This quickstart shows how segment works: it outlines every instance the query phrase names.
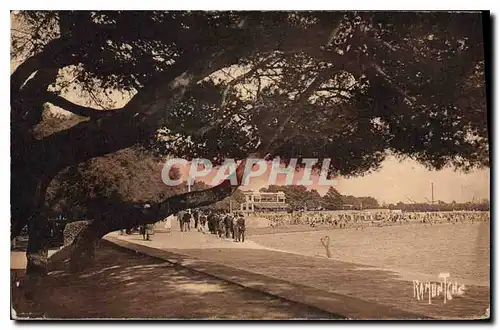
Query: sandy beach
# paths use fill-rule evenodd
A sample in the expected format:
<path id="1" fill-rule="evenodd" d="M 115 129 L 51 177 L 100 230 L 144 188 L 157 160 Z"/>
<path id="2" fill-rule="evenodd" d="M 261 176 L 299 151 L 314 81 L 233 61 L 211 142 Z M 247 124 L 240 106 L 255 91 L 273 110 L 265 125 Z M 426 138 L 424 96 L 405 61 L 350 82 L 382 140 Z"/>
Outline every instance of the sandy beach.
<path id="1" fill-rule="evenodd" d="M 319 240 L 325 236 L 330 236 L 330 248 L 333 254 L 332 259 L 378 267 L 400 273 L 402 277 L 409 280 L 428 278 L 435 279 L 439 273 L 450 273 L 452 277 L 470 285 L 489 286 L 489 278 L 490 266 L 489 262 L 490 244 L 489 223 L 440 224 L 431 226 L 416 224 L 382 227 L 372 227 L 359 230 L 352 228 L 340 230 L 337 229 L 279 233 L 279 229 L 272 234 L 250 236 L 249 239 L 264 247 L 308 256 L 325 257 L 325 249 Z"/>

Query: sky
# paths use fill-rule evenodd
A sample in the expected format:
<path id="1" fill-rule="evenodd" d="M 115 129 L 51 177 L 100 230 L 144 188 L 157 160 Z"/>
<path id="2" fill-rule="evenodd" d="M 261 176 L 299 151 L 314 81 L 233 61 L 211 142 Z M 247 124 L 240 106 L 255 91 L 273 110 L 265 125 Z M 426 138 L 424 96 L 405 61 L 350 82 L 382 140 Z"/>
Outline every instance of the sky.
<path id="1" fill-rule="evenodd" d="M 448 168 L 438 171 L 429 171 L 423 165 L 411 160 L 400 161 L 393 157 L 389 157 L 382 165 L 381 170 L 365 176 L 351 179 L 339 179 L 338 191 L 344 194 L 358 196 L 373 196 L 380 202 L 395 203 L 399 201 L 408 202 L 408 198 L 418 202 L 426 202 L 425 198 L 432 199 L 431 181 L 434 186 L 434 200 L 462 202 L 481 199 L 489 199 L 490 193 L 490 169 L 477 170 L 467 174 Z"/>

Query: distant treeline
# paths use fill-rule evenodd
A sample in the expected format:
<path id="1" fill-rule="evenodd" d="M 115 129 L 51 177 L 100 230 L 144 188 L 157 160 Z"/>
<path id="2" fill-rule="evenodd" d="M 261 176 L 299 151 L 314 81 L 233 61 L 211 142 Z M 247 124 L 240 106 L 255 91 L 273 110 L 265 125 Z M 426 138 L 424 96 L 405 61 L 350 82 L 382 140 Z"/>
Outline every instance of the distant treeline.
<path id="1" fill-rule="evenodd" d="M 433 203 L 416 203 L 408 204 L 401 202 L 396 204 L 380 205 L 378 201 L 374 198 L 369 196 L 364 196 L 358 197 L 350 195 L 343 195 L 331 186 L 326 195 L 322 196 L 314 189 L 308 190 L 305 186 L 297 185 L 282 186 L 272 185 L 267 188 L 260 189 L 261 192 L 273 192 L 284 191 L 286 198 L 286 203 L 293 209 L 301 209 L 306 208 L 310 210 L 318 209 L 331 210 L 354 209 L 354 210 L 383 208 L 385 209 L 400 210 L 408 212 L 424 212 L 457 211 L 461 210 L 470 211 L 488 211 L 490 208 L 489 200 L 484 200 L 478 202 L 456 203 L 457 202 L 447 203 L 440 201 Z"/>
<path id="2" fill-rule="evenodd" d="M 395 204 L 384 205 L 384 208 L 388 208 L 394 210 L 400 210 L 408 212 L 428 212 L 451 211 L 490 211 L 490 205 L 489 201 L 458 203 L 454 202 L 450 203 L 445 203 L 440 201 L 434 204 L 428 203 L 418 203 L 408 204 L 400 202 Z"/>
<path id="3" fill-rule="evenodd" d="M 373 209 L 382 209 L 401 210 L 407 212 L 414 212 L 465 211 L 490 211 L 490 205 L 488 200 L 484 200 L 476 202 L 458 203 L 454 201 L 451 203 L 446 203 L 442 201 L 438 201 L 434 204 L 430 203 L 406 203 L 400 202 L 396 204 L 385 204 L 381 205 L 374 197 L 366 196 L 359 197 L 350 195 L 341 195 L 335 188 L 331 187 L 323 197 L 314 189 L 308 190 L 305 186 L 299 185 L 280 186 L 272 185 L 267 188 L 261 188 L 260 192 L 276 192 L 281 191 L 285 193 L 287 203 L 291 209 L 326 210 L 337 210 L 350 209 L 354 210 Z M 234 194 L 228 197 L 223 200 L 203 208 L 230 210 L 230 201 L 232 201 L 232 210 L 239 209 L 240 203 L 244 202 L 245 198 L 243 194 L 239 189 Z M 202 182 L 196 181 L 192 187 L 192 190 L 196 190 L 207 189 L 209 186 Z"/>
<path id="4" fill-rule="evenodd" d="M 357 209 L 379 208 L 379 203 L 374 197 L 362 197 L 348 196 L 340 194 L 335 188 L 331 187 L 325 195 L 321 196 L 315 189 L 309 190 L 304 186 L 300 185 L 278 186 L 272 185 L 267 188 L 260 189 L 261 192 L 273 192 L 284 191 L 286 198 L 286 203 L 293 209 L 301 209 L 306 208 L 309 210 L 321 209 L 328 210 Z"/>

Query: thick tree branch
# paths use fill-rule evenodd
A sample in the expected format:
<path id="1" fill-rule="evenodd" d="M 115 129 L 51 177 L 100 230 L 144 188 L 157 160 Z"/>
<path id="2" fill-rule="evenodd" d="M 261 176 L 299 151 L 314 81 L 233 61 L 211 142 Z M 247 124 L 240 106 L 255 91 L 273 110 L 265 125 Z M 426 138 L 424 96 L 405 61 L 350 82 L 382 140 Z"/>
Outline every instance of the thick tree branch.
<path id="1" fill-rule="evenodd" d="M 126 206 L 118 204 L 106 206 L 104 213 L 102 207 L 98 207 L 94 221 L 78 238 L 72 246 L 72 252 L 76 251 L 74 255 L 76 257 L 80 256 L 84 250 L 92 245 L 94 241 L 109 232 L 142 224 L 157 222 L 162 219 L 183 209 L 199 207 L 212 204 L 225 198 L 233 193 L 243 181 L 244 171 L 247 167 L 247 163 L 250 159 L 257 158 L 262 158 L 269 154 L 271 147 L 280 136 L 284 128 L 290 119 L 307 101 L 314 92 L 332 73 L 333 69 L 322 70 L 318 75 L 300 95 L 292 106 L 286 111 L 289 115 L 281 124 L 279 128 L 271 138 L 261 143 L 254 153 L 250 154 L 245 160 L 240 163 L 236 170 L 236 176 L 237 184 L 233 185 L 231 180 L 226 180 L 222 183 L 212 188 L 201 191 L 196 191 L 174 196 L 160 203 L 154 204 L 148 209 L 141 209 L 130 205 Z M 156 112 L 145 111 L 148 115 L 152 116 Z M 183 84 L 185 88 L 193 81 L 193 77 L 191 81 Z M 190 77 L 183 72 L 182 77 Z M 97 122 L 106 120 L 100 118 Z"/>
<path id="2" fill-rule="evenodd" d="M 152 203 L 149 208 L 143 209 L 131 204 L 125 204 L 121 202 L 117 202 L 107 201 L 103 212 L 103 205 L 96 205 L 93 212 L 94 221 L 88 230 L 98 233 L 99 237 L 113 231 L 139 225 L 154 223 L 162 219 L 183 209 L 200 207 L 212 204 L 229 196 L 243 183 L 245 171 L 249 160 L 266 158 L 272 151 L 272 145 L 280 136 L 282 130 L 280 128 L 272 138 L 260 144 L 253 153 L 249 154 L 237 167 L 234 174 L 236 178 L 236 184 L 227 179 L 220 184 L 211 188 L 199 191 L 195 191 L 173 196 L 159 203 Z M 299 102 L 305 102 L 313 92 L 315 87 L 321 83 L 320 79 L 326 79 L 328 72 L 319 75 L 302 94 L 299 98 Z M 294 105 L 292 110 L 296 110 L 301 105 Z"/>
<path id="3" fill-rule="evenodd" d="M 34 56 L 29 58 L 18 66 L 15 71 L 11 74 L 10 83 L 11 93 L 15 93 L 14 96 L 18 93 L 25 82 L 30 76 L 40 68 L 41 64 L 41 56 Z"/>
<path id="4" fill-rule="evenodd" d="M 94 219 L 93 223 L 88 229 L 89 235 L 93 231 L 99 238 L 109 232 L 134 226 L 157 222 L 162 219 L 183 209 L 200 207 L 212 204 L 229 196 L 243 183 L 245 170 L 248 160 L 265 158 L 272 150 L 272 146 L 280 136 L 284 127 L 288 121 L 286 120 L 281 125 L 272 138 L 260 144 L 255 151 L 239 164 L 235 172 L 237 184 L 233 185 L 231 180 L 227 179 L 220 184 L 211 188 L 205 190 L 189 192 L 171 197 L 159 203 L 152 204 L 150 208 L 143 209 L 131 204 L 125 204 L 118 201 L 114 202 L 110 201 L 105 202 L 106 207 L 100 204 L 96 206 L 92 212 Z M 297 103 L 295 103 L 285 112 L 293 114 L 306 102 L 318 86 L 320 86 L 329 76 L 333 71 L 333 69 L 328 69 L 320 73 L 301 94 L 297 99 Z"/>
<path id="5" fill-rule="evenodd" d="M 12 93 L 11 106 L 11 120 L 14 127 L 21 126 L 30 128 L 38 123 L 41 119 L 46 87 L 56 79 L 58 71 L 58 68 L 52 67 L 45 67 L 37 70 L 32 78 L 25 82 L 23 88 L 19 91 Z"/>
<path id="6" fill-rule="evenodd" d="M 342 21 L 343 19 L 341 18 L 335 23 L 331 32 L 329 36 L 328 40 L 326 44 L 327 47 L 332 45 L 334 41 L 335 38 L 340 30 L 340 29 L 342 25 Z"/>
<path id="7" fill-rule="evenodd" d="M 113 116 L 106 116 L 90 121 L 80 123 L 67 130 L 53 134 L 40 141 L 35 153 L 30 157 L 40 170 L 54 171 L 56 173 L 63 168 L 80 162 L 125 148 L 147 139 L 153 135 L 158 127 L 169 126 L 168 118 L 165 114 L 181 100 L 187 90 L 192 88 L 202 79 L 223 67 L 233 64 L 237 59 L 237 55 L 248 50 L 242 49 L 227 49 L 226 51 L 215 54 L 206 54 L 197 61 L 186 67 L 186 63 L 181 62 L 173 65 L 171 70 L 161 75 L 165 80 L 160 84 L 155 84 L 162 79 L 158 76 L 152 86 L 143 89 L 130 100 L 125 107 L 118 111 L 113 111 Z"/>
<path id="8" fill-rule="evenodd" d="M 73 164 L 127 147 L 150 137 L 158 127 L 169 126 L 165 114 L 172 106 L 182 98 L 186 90 L 192 88 L 196 83 L 210 74 L 224 67 L 238 62 L 239 58 L 251 54 L 255 48 L 252 43 L 247 43 L 244 47 L 240 44 L 229 47 L 219 53 L 193 54 L 184 56 L 168 70 L 164 73 L 160 73 L 132 98 L 126 106 L 118 113 L 91 121 L 81 123 L 65 131 L 59 132 L 41 140 L 33 159 L 46 159 L 51 171 L 56 171 L 66 166 Z M 287 49 L 298 43 L 295 35 L 281 41 L 280 49 Z M 267 48 L 276 50 L 276 42 L 271 44 L 259 44 L 256 53 L 263 51 Z M 319 46 L 317 42 L 309 41 L 309 46 L 315 43 Z M 302 45 L 305 40 L 301 40 Z"/>
<path id="9" fill-rule="evenodd" d="M 50 66 L 59 67 L 64 67 L 70 63 L 70 58 L 63 53 L 70 46 L 70 42 L 68 39 L 58 38 L 47 43 L 41 52 L 29 58 L 19 65 L 11 75 L 10 79 L 11 83 L 11 92 L 15 93 L 19 92 L 26 81 L 32 74 L 40 69 Z"/>
<path id="10" fill-rule="evenodd" d="M 45 100 L 50 103 L 74 114 L 85 117 L 94 118 L 99 118 L 112 115 L 121 110 L 122 108 L 110 110 L 101 110 L 89 107 L 82 106 L 74 103 L 52 92 L 47 92 L 46 95 Z"/>

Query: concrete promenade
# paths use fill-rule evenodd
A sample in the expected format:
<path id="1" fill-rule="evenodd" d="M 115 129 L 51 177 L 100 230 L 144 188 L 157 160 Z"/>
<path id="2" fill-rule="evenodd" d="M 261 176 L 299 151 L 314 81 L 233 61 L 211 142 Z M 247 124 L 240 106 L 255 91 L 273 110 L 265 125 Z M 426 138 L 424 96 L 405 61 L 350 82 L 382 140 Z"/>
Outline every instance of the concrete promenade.
<path id="1" fill-rule="evenodd" d="M 277 251 L 265 248 L 251 241 L 250 236 L 245 243 L 236 243 L 229 239 L 220 239 L 213 235 L 192 230 L 188 232 L 180 232 L 175 224 L 170 233 L 162 232 L 156 233 L 152 241 L 145 241 L 138 235 L 119 235 L 115 233 L 109 234 L 106 239 L 122 247 L 142 253 L 247 287 L 274 295 L 288 300 L 313 306 L 336 315 L 340 315 L 354 319 L 413 319 L 417 318 L 450 319 L 460 318 L 467 319 L 484 317 L 490 302 L 489 287 L 475 286 L 467 286 L 464 294 L 446 302 L 442 296 L 432 298 L 429 305 L 427 294 L 424 300 L 418 300 L 414 295 L 414 283 L 394 272 L 378 269 L 374 267 Z"/>
<path id="2" fill-rule="evenodd" d="M 432 298 L 432 305 L 426 300 L 416 300 L 412 281 L 394 272 L 357 264 L 278 251 L 263 247 L 253 242 L 250 236 L 243 244 L 196 231 L 180 232 L 175 223 L 171 232 L 160 232 L 163 227 L 160 223 L 152 241 L 144 241 L 140 235 L 108 234 L 98 248 L 94 266 L 79 273 L 71 273 L 64 267 L 51 273 L 28 296 L 18 284 L 24 276 L 25 258 L 23 252 L 11 252 L 12 304 L 14 318 L 79 318 L 244 319 L 473 319 L 484 318 L 490 303 L 489 287 L 467 286 L 464 294 L 444 303 L 443 296 Z"/>
<path id="3" fill-rule="evenodd" d="M 253 290 L 155 258 L 128 250 L 121 249 L 110 243 L 102 242 L 96 252 L 95 265 L 79 273 L 71 273 L 64 269 L 53 271 L 36 286 L 34 291 L 28 293 L 26 289 L 18 286 L 24 275 L 25 270 L 16 267 L 22 266 L 22 261 L 13 262 L 11 266 L 11 288 L 12 308 L 11 317 L 15 319 L 111 319 L 207 319 L 211 320 L 228 319 L 272 320 L 281 319 L 334 319 L 340 317 L 307 305 L 295 303 Z M 13 259 L 22 259 L 21 253 L 15 253 Z"/>

